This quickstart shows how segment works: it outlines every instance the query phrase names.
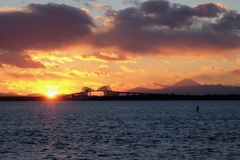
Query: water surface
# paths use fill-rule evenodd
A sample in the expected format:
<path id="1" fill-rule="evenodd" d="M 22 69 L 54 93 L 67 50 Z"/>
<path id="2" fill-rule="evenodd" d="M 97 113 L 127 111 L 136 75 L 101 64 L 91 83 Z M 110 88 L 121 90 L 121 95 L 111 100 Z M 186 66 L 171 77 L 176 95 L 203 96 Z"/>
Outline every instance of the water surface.
<path id="1" fill-rule="evenodd" d="M 240 101 L 100 101 L 88 101 L 82 102 L 0 102 L 0 159 L 105 159 L 191 159 L 240 159 Z M 196 112 L 196 105 L 200 106 L 199 113 Z"/>

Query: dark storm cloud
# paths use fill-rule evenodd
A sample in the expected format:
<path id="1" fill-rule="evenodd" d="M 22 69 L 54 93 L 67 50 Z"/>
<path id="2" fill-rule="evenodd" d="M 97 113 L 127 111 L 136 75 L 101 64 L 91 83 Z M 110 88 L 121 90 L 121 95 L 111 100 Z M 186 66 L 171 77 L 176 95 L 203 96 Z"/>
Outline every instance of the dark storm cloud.
<path id="1" fill-rule="evenodd" d="M 0 12 L 0 33 L 1 37 L 0 42 L 0 48 L 5 50 L 14 49 L 18 50 L 21 49 L 47 49 L 56 48 L 64 44 L 71 44 L 77 40 L 81 40 L 81 38 L 90 34 L 91 34 L 91 29 L 88 25 L 93 25 L 92 19 L 83 11 L 77 8 L 64 5 L 59 5 L 52 3 L 43 5 L 39 4 L 30 4 L 27 6 L 25 11 L 5 12 Z"/>
<path id="2" fill-rule="evenodd" d="M 12 65 L 24 68 L 29 66 L 29 68 L 34 68 L 43 67 L 43 65 L 38 62 L 34 62 L 30 57 L 23 56 L 24 49 L 25 50 L 35 49 L 40 50 L 49 50 L 58 49 L 66 45 L 76 44 L 78 42 L 82 42 L 85 37 L 92 34 L 90 26 L 93 26 L 93 22 L 91 17 L 87 13 L 82 10 L 78 8 L 65 5 L 60 5 L 52 3 L 46 4 L 32 4 L 34 3 L 28 5 L 25 9 L 13 11 L 4 11 L 0 12 L 0 33 L 1 37 L 0 42 L 0 49 L 7 52 L 0 54 L 1 58 L 0 63 L 4 63 L 10 65 Z"/>
<path id="3" fill-rule="evenodd" d="M 147 13 L 160 13 L 158 14 L 164 13 L 168 13 L 166 12 L 170 9 L 171 5 L 170 7 L 171 3 L 168 1 L 145 1 L 147 2 L 143 2 L 141 5 L 143 10 Z"/>
<path id="4" fill-rule="evenodd" d="M 216 24 L 211 24 L 208 29 L 211 29 L 217 32 L 230 32 L 235 33 L 239 32 L 240 28 L 240 14 L 238 14 L 238 13 L 234 11 L 229 11 L 231 12 L 226 13 L 222 18 L 218 20 Z"/>
<path id="5" fill-rule="evenodd" d="M 206 4 L 201 4 L 196 6 L 190 9 L 194 10 L 192 11 L 194 15 L 198 16 L 199 17 L 215 17 L 222 13 L 226 13 L 227 12 L 227 8 L 220 4 L 212 3 L 204 3 Z"/>
<path id="6" fill-rule="evenodd" d="M 240 49 L 239 25 L 240 21 L 238 12 L 227 10 L 226 6 L 216 3 L 206 3 L 191 7 L 184 5 L 176 4 L 172 4 L 168 1 L 160 0 L 151 0 L 141 3 L 140 7 L 133 7 L 118 11 L 108 13 L 105 15 L 112 19 L 113 27 L 107 32 L 96 35 L 95 45 L 100 46 L 116 46 L 123 50 L 138 54 L 147 54 L 150 52 L 156 54 L 177 54 L 177 52 L 181 52 L 181 54 L 198 54 L 200 53 L 205 55 L 213 53 L 220 54 L 226 51 L 231 52 L 231 51 Z M 170 53 L 166 52 L 170 50 Z"/>
<path id="7" fill-rule="evenodd" d="M 162 26 L 166 26 L 172 28 L 178 28 L 191 25 L 194 20 L 194 17 L 200 17 L 200 18 L 204 17 L 208 18 L 211 17 L 215 17 L 220 14 L 226 12 L 226 9 L 213 3 L 208 3 L 199 5 L 195 7 L 190 7 L 185 5 L 175 4 L 171 4 L 170 2 L 161 0 L 156 0 L 154 1 L 148 1 L 141 3 L 141 4 L 140 8 L 128 8 L 124 10 L 118 11 L 115 17 L 114 16 L 116 24 L 116 25 L 120 25 L 127 24 L 134 26 L 142 27 L 152 25 Z"/>

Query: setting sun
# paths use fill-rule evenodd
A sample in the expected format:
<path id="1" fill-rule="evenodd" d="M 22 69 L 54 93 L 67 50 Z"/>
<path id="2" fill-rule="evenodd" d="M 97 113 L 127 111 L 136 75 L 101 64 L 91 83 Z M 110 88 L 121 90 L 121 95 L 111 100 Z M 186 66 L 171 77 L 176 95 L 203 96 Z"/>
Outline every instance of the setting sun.
<path id="1" fill-rule="evenodd" d="M 57 94 L 58 93 L 54 90 L 50 90 L 47 92 L 47 96 L 53 98 L 51 97 L 55 97 Z"/>

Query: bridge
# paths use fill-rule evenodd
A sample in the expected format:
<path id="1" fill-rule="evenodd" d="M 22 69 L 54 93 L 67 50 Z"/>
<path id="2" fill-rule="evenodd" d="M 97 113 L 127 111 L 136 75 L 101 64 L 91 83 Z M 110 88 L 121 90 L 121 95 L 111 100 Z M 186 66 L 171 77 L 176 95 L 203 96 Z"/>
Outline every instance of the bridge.
<path id="1" fill-rule="evenodd" d="M 71 100 L 83 100 L 87 99 L 92 96 L 92 93 L 95 92 L 103 92 L 103 96 L 126 96 L 141 95 L 139 96 L 146 95 L 155 95 L 157 94 L 149 93 L 132 92 L 113 91 L 109 85 L 105 86 L 103 86 L 99 88 L 96 90 L 92 89 L 94 88 L 86 87 L 82 87 L 82 88 L 81 92 L 74 93 L 63 96 L 64 99 Z"/>

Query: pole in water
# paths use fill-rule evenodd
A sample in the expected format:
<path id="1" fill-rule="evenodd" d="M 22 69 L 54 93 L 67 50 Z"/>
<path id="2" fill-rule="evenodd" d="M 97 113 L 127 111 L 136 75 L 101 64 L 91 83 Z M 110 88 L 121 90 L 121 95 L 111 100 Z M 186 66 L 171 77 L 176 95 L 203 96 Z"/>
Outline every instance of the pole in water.
<path id="1" fill-rule="evenodd" d="M 197 104 L 196 109 L 197 113 L 199 110 L 199 106 Z"/>

